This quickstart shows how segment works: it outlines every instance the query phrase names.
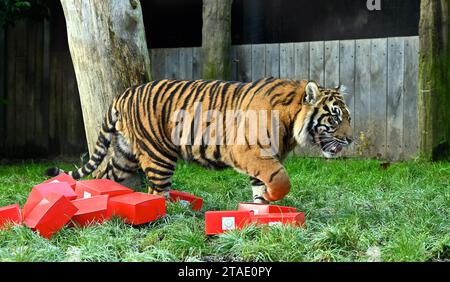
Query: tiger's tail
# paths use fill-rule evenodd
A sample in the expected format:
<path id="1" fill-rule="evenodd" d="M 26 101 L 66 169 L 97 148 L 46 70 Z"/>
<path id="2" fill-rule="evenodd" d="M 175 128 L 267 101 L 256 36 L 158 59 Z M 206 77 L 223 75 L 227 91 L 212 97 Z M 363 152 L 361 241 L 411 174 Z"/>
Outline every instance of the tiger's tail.
<path id="1" fill-rule="evenodd" d="M 74 171 L 67 172 L 71 177 L 77 180 L 84 177 L 89 175 L 97 169 L 104 159 L 108 152 L 109 147 L 114 134 L 116 130 L 115 126 L 118 118 L 118 113 L 114 108 L 114 101 L 109 109 L 107 114 L 104 119 L 96 144 L 94 152 L 91 156 L 88 162 L 86 163 L 80 168 Z M 53 177 L 58 175 L 64 172 L 63 170 L 56 167 L 51 167 L 46 170 L 45 175 Z"/>

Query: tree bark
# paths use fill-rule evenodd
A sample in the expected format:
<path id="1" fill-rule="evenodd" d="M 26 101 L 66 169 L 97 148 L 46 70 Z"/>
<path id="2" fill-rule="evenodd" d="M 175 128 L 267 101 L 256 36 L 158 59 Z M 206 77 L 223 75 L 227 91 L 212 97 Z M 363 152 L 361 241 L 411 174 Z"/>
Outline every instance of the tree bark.
<path id="1" fill-rule="evenodd" d="M 450 116 L 449 112 L 450 106 L 450 26 L 449 18 L 450 8 L 450 0 L 421 0 L 421 12 L 419 29 L 420 41 L 419 84 L 419 97 L 418 101 L 419 117 L 420 154 L 423 159 L 429 160 L 450 159 Z"/>
<path id="2" fill-rule="evenodd" d="M 113 98 L 131 86 L 141 84 L 151 80 L 149 55 L 146 40 L 141 6 L 138 0 L 123 1 L 71 0 L 61 0 L 66 20 L 69 45 L 78 85 L 87 140 L 90 154 L 92 154 L 104 116 Z"/>
<path id="3" fill-rule="evenodd" d="M 231 80 L 231 60 L 230 56 L 231 44 L 231 14 L 232 0 L 203 0 L 203 17 L 202 40 L 203 64 L 203 78 L 208 79 L 212 79 Z"/>

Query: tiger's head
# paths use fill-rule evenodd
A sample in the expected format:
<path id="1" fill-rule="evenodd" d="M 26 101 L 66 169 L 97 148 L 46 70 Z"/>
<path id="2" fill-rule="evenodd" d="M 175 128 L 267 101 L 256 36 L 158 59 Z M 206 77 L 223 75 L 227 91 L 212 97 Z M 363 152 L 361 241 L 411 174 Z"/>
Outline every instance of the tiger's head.
<path id="1" fill-rule="evenodd" d="M 320 146 L 323 155 L 327 158 L 331 158 L 335 156 L 345 147 L 351 144 L 353 140 L 350 122 L 351 120 L 350 113 L 341 93 L 340 87 L 336 88 L 323 88 L 314 81 L 309 81 L 304 88 L 304 92 L 302 104 L 302 109 L 295 120 L 294 129 L 294 136 L 296 140 L 300 145 L 304 145 L 308 143 Z"/>

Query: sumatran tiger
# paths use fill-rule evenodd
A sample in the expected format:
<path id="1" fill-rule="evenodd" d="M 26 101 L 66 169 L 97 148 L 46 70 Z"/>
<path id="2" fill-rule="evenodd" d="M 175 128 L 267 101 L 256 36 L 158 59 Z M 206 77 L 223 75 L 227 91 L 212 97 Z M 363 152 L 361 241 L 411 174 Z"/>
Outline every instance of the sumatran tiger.
<path id="1" fill-rule="evenodd" d="M 249 175 L 253 192 L 253 200 L 257 203 L 266 203 L 284 198 L 291 188 L 289 177 L 282 163 L 288 154 L 297 144 L 304 145 L 309 143 L 319 146 L 325 157 L 332 158 L 353 141 L 350 124 L 350 113 L 339 88 L 323 88 L 314 81 L 299 81 L 268 78 L 249 83 L 205 80 L 186 81 L 163 79 L 127 89 L 123 94 L 115 97 L 104 119 L 94 151 L 88 162 L 78 170 L 68 172 L 75 180 L 93 173 L 108 154 L 108 149 L 112 144 L 112 153 L 106 167 L 97 173 L 96 178 L 106 178 L 120 182 L 134 175 L 140 170 L 144 172 L 149 182 L 149 193 L 167 196 L 172 180 L 177 160 L 194 161 L 208 168 L 216 169 L 231 167 L 240 172 Z M 54 176 L 63 171 L 57 168 L 49 168 L 46 175 Z"/>

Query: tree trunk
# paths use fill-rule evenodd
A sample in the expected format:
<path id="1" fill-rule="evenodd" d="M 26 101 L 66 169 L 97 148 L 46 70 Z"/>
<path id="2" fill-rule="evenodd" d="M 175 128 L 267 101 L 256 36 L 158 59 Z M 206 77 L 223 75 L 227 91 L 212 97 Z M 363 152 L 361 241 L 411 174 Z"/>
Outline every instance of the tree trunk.
<path id="1" fill-rule="evenodd" d="M 202 40 L 203 64 L 203 78 L 208 79 L 214 79 L 231 80 L 231 60 L 230 56 L 231 42 L 231 14 L 232 0 L 203 0 L 203 17 Z"/>
<path id="2" fill-rule="evenodd" d="M 421 0 L 421 16 L 419 29 L 420 43 L 419 84 L 419 121 L 420 153 L 422 158 L 427 160 L 450 159 L 450 115 L 449 113 L 450 105 L 450 27 L 449 16 L 450 0 Z"/>
<path id="3" fill-rule="evenodd" d="M 141 84 L 151 80 L 149 55 L 146 40 L 141 6 L 139 0 L 121 1 L 71 0 L 61 0 L 66 20 L 69 46 L 78 84 L 88 146 L 90 154 L 92 154 L 104 116 L 113 98 L 131 86 Z"/>

